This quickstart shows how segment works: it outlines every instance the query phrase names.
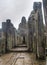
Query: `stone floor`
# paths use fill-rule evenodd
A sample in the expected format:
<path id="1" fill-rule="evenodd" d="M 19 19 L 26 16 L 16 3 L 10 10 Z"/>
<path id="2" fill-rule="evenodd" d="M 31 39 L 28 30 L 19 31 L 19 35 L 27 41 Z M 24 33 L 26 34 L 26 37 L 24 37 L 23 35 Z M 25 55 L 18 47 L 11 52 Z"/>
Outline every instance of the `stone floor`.
<path id="1" fill-rule="evenodd" d="M 12 53 L 5 54 L 0 57 L 0 65 L 46 65 L 45 61 L 43 60 L 44 61 L 38 60 L 35 59 L 35 54 L 26 52 L 10 52 Z"/>
<path id="2" fill-rule="evenodd" d="M 28 51 L 28 48 L 26 47 L 15 47 L 17 48 L 13 48 L 8 51 L 15 52 L 23 51 L 22 52 Z"/>

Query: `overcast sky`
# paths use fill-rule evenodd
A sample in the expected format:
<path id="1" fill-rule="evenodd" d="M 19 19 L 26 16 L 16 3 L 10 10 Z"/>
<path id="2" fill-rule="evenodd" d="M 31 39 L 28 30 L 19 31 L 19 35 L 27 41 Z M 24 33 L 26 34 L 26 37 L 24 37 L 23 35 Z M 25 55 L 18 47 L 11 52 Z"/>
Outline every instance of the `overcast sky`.
<path id="1" fill-rule="evenodd" d="M 4 23 L 6 20 L 7 19 L 11 19 L 12 21 L 12 22 L 17 29 L 18 27 L 18 25 L 21 21 L 22 16 L 23 16 L 27 17 L 25 18 L 28 19 L 28 15 L 29 17 L 31 10 L 32 12 L 33 6 L 33 2 L 35 1 L 40 2 L 38 1 L 42 2 L 42 0 L 0 0 L 0 29 L 3 21 Z"/>

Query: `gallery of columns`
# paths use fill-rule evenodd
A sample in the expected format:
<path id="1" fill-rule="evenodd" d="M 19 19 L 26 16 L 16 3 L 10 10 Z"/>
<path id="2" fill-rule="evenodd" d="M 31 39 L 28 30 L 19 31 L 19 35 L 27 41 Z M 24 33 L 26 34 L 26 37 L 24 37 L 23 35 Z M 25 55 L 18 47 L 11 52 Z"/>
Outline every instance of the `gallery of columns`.
<path id="1" fill-rule="evenodd" d="M 16 29 L 13 24 L 12 24 L 10 19 L 7 19 L 6 22 L 2 22 L 2 29 L 0 29 L 0 45 L 1 43 L 0 48 L 0 54 L 6 53 L 8 51 L 13 48 L 15 48 L 20 45 L 23 46 L 21 45 L 25 45 L 27 48 L 27 52 L 31 52 L 35 53 L 36 57 L 37 58 L 41 59 L 45 59 L 45 53 L 46 43 L 47 39 L 46 41 L 47 37 L 45 28 L 46 30 L 47 28 L 47 21 L 46 24 L 46 29 L 44 24 L 43 21 L 42 8 L 42 3 L 40 2 L 34 2 L 33 7 L 33 9 L 30 14 L 28 18 L 28 22 L 26 19 L 27 18 L 23 16 L 21 20 L 21 24 L 20 22 L 19 27 L 17 31 Z M 45 1 L 44 6 L 44 12 L 45 16 L 47 16 L 46 9 L 47 11 L 45 3 L 47 3 L 45 0 L 44 3 Z M 45 18 L 46 20 L 46 17 Z"/>

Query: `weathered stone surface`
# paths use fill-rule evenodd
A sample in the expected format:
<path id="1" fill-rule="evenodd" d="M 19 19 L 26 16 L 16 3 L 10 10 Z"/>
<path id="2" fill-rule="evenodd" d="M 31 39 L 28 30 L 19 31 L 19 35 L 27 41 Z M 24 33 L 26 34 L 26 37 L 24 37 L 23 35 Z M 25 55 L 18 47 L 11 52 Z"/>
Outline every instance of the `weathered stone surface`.
<path id="1" fill-rule="evenodd" d="M 44 28 L 42 15 L 41 2 L 37 2 L 39 3 L 35 2 L 34 4 L 34 8 L 35 6 L 36 4 L 36 9 L 35 7 L 34 9 L 36 13 L 35 12 L 35 17 L 37 17 L 36 20 L 36 33 L 37 45 L 37 54 L 39 58 L 44 58 L 45 56 L 45 43 L 43 42 L 44 40 Z M 44 45 L 44 46 L 43 47 L 43 45 Z M 40 53 L 40 51 L 41 51 L 41 52 Z"/>
<path id="2" fill-rule="evenodd" d="M 46 42 L 46 49 L 47 47 L 47 0 L 43 0 L 43 1 L 44 13 L 45 22 L 45 26 L 44 29 L 45 27 L 45 31 L 44 34 L 45 32 Z"/>
<path id="3" fill-rule="evenodd" d="M 18 52 L 20 53 L 12 53 L 6 54 L 0 57 L 0 64 L 3 65 L 45 65 L 47 63 L 44 61 L 36 60 L 35 55 L 36 54 L 30 53 L 23 52 L 25 53 L 21 52 L 23 53 Z"/>
<path id="4" fill-rule="evenodd" d="M 18 30 L 20 37 L 22 37 L 22 38 L 21 41 L 22 39 L 22 44 L 25 44 L 23 43 L 27 44 L 27 25 L 26 18 L 23 16 L 21 20 L 21 24 L 20 22 Z"/>
<path id="5" fill-rule="evenodd" d="M 15 45 L 16 47 L 16 40 L 15 42 L 16 38 L 16 30 L 11 22 L 11 20 L 9 19 L 7 19 L 6 22 L 2 22 L 2 32 L 0 31 L 1 35 L 0 39 L 1 37 L 0 43 L 1 41 L 1 45 L 2 49 L 1 47 L 2 52 L 5 51 L 3 52 L 8 52 L 6 51 L 14 47 Z"/>
<path id="6" fill-rule="evenodd" d="M 0 30 L 0 55 L 4 54 L 5 52 L 5 41 L 3 40 L 5 40 L 3 36 L 3 32 L 1 28 Z"/>
<path id="7" fill-rule="evenodd" d="M 44 58 L 45 56 L 45 48 L 44 35 L 44 28 L 42 15 L 41 2 L 34 2 L 33 10 L 30 15 L 28 21 L 28 26 L 29 31 L 28 34 L 29 32 L 28 37 L 29 44 L 28 42 L 29 49 L 31 49 L 37 54 L 38 58 L 41 57 L 39 58 Z"/>

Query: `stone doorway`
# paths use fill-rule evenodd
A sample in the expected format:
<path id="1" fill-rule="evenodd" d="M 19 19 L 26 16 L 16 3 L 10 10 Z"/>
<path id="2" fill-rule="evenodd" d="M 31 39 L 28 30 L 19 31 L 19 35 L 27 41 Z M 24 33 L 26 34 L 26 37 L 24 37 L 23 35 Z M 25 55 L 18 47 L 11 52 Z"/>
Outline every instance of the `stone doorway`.
<path id="1" fill-rule="evenodd" d="M 23 36 L 23 44 L 26 44 L 25 36 Z"/>

